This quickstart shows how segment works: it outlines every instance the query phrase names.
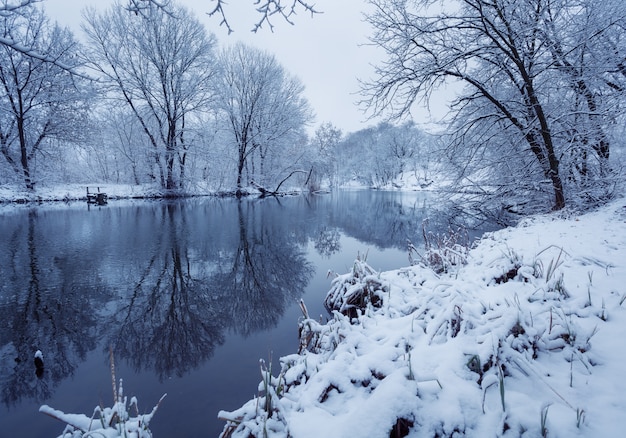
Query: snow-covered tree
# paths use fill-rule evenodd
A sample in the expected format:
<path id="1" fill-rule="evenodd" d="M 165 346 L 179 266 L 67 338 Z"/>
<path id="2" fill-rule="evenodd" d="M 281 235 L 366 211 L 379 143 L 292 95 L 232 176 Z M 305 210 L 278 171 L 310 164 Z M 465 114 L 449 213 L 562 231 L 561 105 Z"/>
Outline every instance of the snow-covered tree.
<path id="1" fill-rule="evenodd" d="M 373 11 L 367 18 L 375 30 L 371 40 L 385 50 L 388 59 L 377 66 L 377 78 L 364 86 L 370 108 L 379 113 L 390 108 L 394 116 L 407 115 L 414 103 L 428 100 L 434 92 L 454 81 L 465 87 L 452 106 L 454 117 L 451 155 L 461 156 L 463 171 L 476 171 L 471 165 L 486 156 L 494 160 L 498 154 L 500 167 L 511 167 L 511 159 L 521 159 L 515 176 L 519 180 L 545 187 L 551 194 L 553 208 L 561 209 L 578 188 L 568 185 L 573 168 L 579 175 L 590 176 L 590 166 L 598 167 L 598 176 L 605 173 L 610 148 L 606 121 L 616 117 L 615 106 L 606 105 L 607 76 L 619 72 L 618 63 L 624 59 L 624 45 L 612 44 L 612 62 L 606 62 L 607 41 L 620 42 L 624 27 L 625 7 L 619 2 L 592 2 L 585 0 L 495 0 L 461 0 L 447 3 L 424 0 L 372 0 Z M 481 166 L 483 179 L 488 167 Z"/>
<path id="2" fill-rule="evenodd" d="M 623 2 L 610 1 L 602 3 L 579 0 L 553 0 L 546 5 L 540 39 L 547 47 L 552 59 L 552 64 L 558 73 L 559 87 L 555 92 L 559 99 L 557 104 L 561 106 L 565 103 L 567 111 L 561 111 L 555 120 L 560 144 L 567 145 L 562 152 L 567 180 L 574 190 L 592 198 L 602 193 L 593 186 L 611 174 L 610 154 L 611 148 L 610 132 L 624 106 L 626 70 L 620 70 L 620 65 L 624 66 L 626 55 L 625 41 L 626 7 Z M 616 72 L 620 77 L 614 80 Z"/>
<path id="3" fill-rule="evenodd" d="M 336 147 L 336 154 L 338 166 L 337 171 L 340 182 L 345 183 L 353 181 L 373 187 L 390 187 L 397 183 L 397 178 L 410 178 L 422 185 L 430 184 L 432 175 L 436 170 L 436 163 L 432 156 L 433 141 L 417 125 L 410 121 L 396 126 L 387 122 L 383 122 L 347 135 Z"/>
<path id="4" fill-rule="evenodd" d="M 309 160 L 311 164 L 308 186 L 314 190 L 318 190 L 325 180 L 331 187 L 337 186 L 337 146 L 341 140 L 343 135 L 341 130 L 329 122 L 325 122 L 316 129 L 310 145 L 309 151 L 310 155 Z"/>
<path id="5" fill-rule="evenodd" d="M 59 67 L 58 63 L 75 68 L 78 64 L 76 60 L 77 43 L 69 30 L 50 24 L 42 10 L 33 6 L 22 6 L 19 14 L 0 14 L 0 36 L 24 47 L 29 47 L 56 59 L 58 64 L 30 56 L 7 45 L 0 45 L 0 152 L 15 175 L 19 175 L 27 189 L 32 190 L 37 180 L 34 167 L 37 157 L 45 157 L 52 140 L 73 142 L 81 139 L 89 107 L 89 93 L 80 78 L 72 76 L 66 69 Z"/>
<path id="6" fill-rule="evenodd" d="M 302 141 L 303 130 L 312 117 L 310 107 L 303 95 L 304 88 L 300 81 L 289 75 L 273 56 L 264 51 L 238 43 L 223 50 L 220 57 L 221 74 L 217 84 L 218 94 L 218 108 L 224 116 L 230 141 L 236 150 L 236 184 L 238 193 L 241 193 L 247 176 L 259 183 L 269 182 L 282 169 L 298 161 L 302 153 L 289 147 Z"/>
<path id="7" fill-rule="evenodd" d="M 90 65 L 98 73 L 110 96 L 123 102 L 127 105 L 141 125 L 145 135 L 152 148 L 153 161 L 159 181 L 163 189 L 178 189 L 185 183 L 188 152 L 191 145 L 187 135 L 194 113 L 205 111 L 213 98 L 213 83 L 216 73 L 214 54 L 216 40 L 212 34 L 207 34 L 200 22 L 185 8 L 172 6 L 168 10 L 158 7 L 145 7 L 139 17 L 116 5 L 100 15 L 94 9 L 87 11 L 85 28 L 89 43 L 88 57 Z"/>

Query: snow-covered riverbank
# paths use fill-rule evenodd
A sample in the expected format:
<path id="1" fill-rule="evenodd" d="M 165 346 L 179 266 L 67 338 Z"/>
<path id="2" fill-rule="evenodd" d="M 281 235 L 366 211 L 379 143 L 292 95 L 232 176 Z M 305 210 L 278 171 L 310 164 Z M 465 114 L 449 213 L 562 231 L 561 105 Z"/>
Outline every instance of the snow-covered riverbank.
<path id="1" fill-rule="evenodd" d="M 381 273 L 374 272 L 365 262 L 357 260 L 351 273 L 337 276 L 330 289 L 336 297 L 362 294 L 372 303 L 353 321 L 336 311 L 332 320 L 321 324 L 314 315 L 300 323 L 301 351 L 280 359 L 282 371 L 263 364 L 258 396 L 235 411 L 218 413 L 226 422 L 225 436 L 362 437 L 409 436 L 553 436 L 619 436 L 624 432 L 621 417 L 626 408 L 626 383 L 622 377 L 626 353 L 626 200 L 620 199 L 586 215 L 563 217 L 563 213 L 528 218 L 515 227 L 488 234 L 469 253 L 466 264 L 441 274 L 419 265 Z"/>
<path id="2" fill-rule="evenodd" d="M 91 194 L 101 192 L 107 194 L 109 200 L 130 199 L 143 199 L 176 198 L 203 196 L 235 196 L 236 189 L 219 191 L 199 185 L 185 188 L 184 190 L 165 190 L 154 184 L 144 184 L 138 185 L 127 184 L 93 183 L 89 184 L 69 184 L 47 185 L 39 187 L 33 192 L 16 186 L 0 186 L 0 206 L 5 206 L 13 204 L 29 204 L 45 202 L 60 202 L 87 201 L 87 187 Z M 258 187 L 250 186 L 242 189 L 242 193 L 253 196 L 259 196 L 263 194 Z M 285 191 L 281 191 L 278 195 L 295 194 L 300 194 L 302 189 L 282 187 Z"/>
<path id="3" fill-rule="evenodd" d="M 87 200 L 87 186 L 92 193 L 99 191 L 106 193 L 110 199 L 149 198 L 163 197 L 164 193 L 157 185 L 147 184 L 140 185 L 93 183 L 91 184 L 70 184 L 48 185 L 38 187 L 35 191 L 29 191 L 23 188 L 15 186 L 0 186 L 0 203 L 18 203 L 39 202 L 68 201 Z M 191 195 L 208 194 L 212 192 L 200 188 L 199 187 L 184 193 Z"/>

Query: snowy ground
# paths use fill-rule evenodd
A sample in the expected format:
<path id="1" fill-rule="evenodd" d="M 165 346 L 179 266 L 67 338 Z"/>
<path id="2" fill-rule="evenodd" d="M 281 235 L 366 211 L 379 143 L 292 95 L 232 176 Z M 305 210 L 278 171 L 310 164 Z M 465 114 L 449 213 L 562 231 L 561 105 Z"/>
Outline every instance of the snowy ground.
<path id="1" fill-rule="evenodd" d="M 623 378 L 626 353 L 626 200 L 620 199 L 590 214 L 565 217 L 562 213 L 529 218 L 516 227 L 488 234 L 467 256 L 467 263 L 439 274 L 421 264 L 393 271 L 376 273 L 362 260 L 356 260 L 352 272 L 335 277 L 327 300 L 339 309 L 331 320 L 322 324 L 314 317 L 301 321 L 301 351 L 280 359 L 282 370 L 270 370 L 262 363 L 259 395 L 235 411 L 218 413 L 226 422 L 224 436 L 361 437 L 409 436 L 422 437 L 447 436 L 561 437 L 584 436 L 623 436 L 623 414 L 626 410 L 626 382 Z M 357 301 L 366 302 L 352 320 L 342 313 L 355 312 Z"/>
<path id="2" fill-rule="evenodd" d="M 155 198 L 163 197 L 166 193 L 156 184 L 143 184 L 139 185 L 127 184 L 117 184 L 92 182 L 88 184 L 52 184 L 38 185 L 35 191 L 29 191 L 21 186 L 10 184 L 0 185 L 0 204 L 61 201 L 87 200 L 87 188 L 93 193 L 100 191 L 106 193 L 110 199 Z M 428 187 L 423 187 L 412 172 L 408 172 L 400 175 L 384 189 L 395 190 L 436 190 L 441 188 L 444 183 L 441 181 L 429 184 Z M 184 188 L 184 196 L 200 196 L 217 194 L 214 190 L 201 184 L 196 184 L 191 187 Z M 353 181 L 346 184 L 342 188 L 367 189 L 364 185 Z M 301 191 L 302 187 L 283 185 L 284 194 Z M 261 194 L 255 187 L 251 186 L 243 189 L 246 193 L 255 194 Z"/>
<path id="3" fill-rule="evenodd" d="M 92 183 L 88 184 L 54 184 L 38 186 L 34 192 L 14 185 L 0 185 L 0 205 L 21 204 L 44 202 L 49 202 L 87 200 L 87 186 L 91 193 L 105 192 L 110 200 L 127 199 L 159 198 L 177 196 L 182 197 L 220 195 L 234 195 L 235 190 L 223 192 L 218 192 L 208 187 L 198 184 L 180 191 L 166 191 L 156 184 L 143 184 L 139 185 L 127 184 Z M 295 187 L 283 186 L 281 192 L 285 194 L 298 193 L 302 189 Z M 260 191 L 252 186 L 242 188 L 244 193 L 252 195 L 261 195 Z"/>
<path id="4" fill-rule="evenodd" d="M 37 187 L 35 191 L 29 191 L 23 188 L 10 185 L 0 186 L 0 203 L 12 203 L 83 200 L 87 200 L 87 186 L 91 192 L 97 193 L 99 189 L 100 191 L 108 194 L 109 199 L 130 198 L 140 198 L 161 197 L 164 193 L 155 185 L 146 184 L 142 185 L 118 184 L 93 183 L 88 185 L 84 184 L 69 184 L 47 185 Z M 194 194 L 205 194 L 208 192 L 197 189 L 190 193 Z"/>

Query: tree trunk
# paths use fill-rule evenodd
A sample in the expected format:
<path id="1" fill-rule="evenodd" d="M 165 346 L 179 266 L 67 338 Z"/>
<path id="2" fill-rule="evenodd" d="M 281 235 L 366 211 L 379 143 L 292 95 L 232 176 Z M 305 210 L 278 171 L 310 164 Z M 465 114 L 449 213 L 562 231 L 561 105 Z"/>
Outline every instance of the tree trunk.
<path id="1" fill-rule="evenodd" d="M 31 191 L 34 190 L 34 185 L 32 181 L 30 172 L 26 140 L 25 132 L 24 121 L 23 117 L 17 117 L 17 125 L 20 148 L 21 158 L 21 164 L 25 185 L 27 189 Z"/>
<path id="2" fill-rule="evenodd" d="M 237 196 L 241 196 L 242 194 L 242 178 L 243 170 L 245 162 L 245 158 L 243 154 L 240 153 L 238 163 L 237 175 L 236 192 Z"/>
<path id="3" fill-rule="evenodd" d="M 174 162 L 174 155 L 172 151 L 168 149 L 166 153 L 166 190 L 172 190 L 176 188 L 176 184 L 174 178 L 173 172 Z"/>

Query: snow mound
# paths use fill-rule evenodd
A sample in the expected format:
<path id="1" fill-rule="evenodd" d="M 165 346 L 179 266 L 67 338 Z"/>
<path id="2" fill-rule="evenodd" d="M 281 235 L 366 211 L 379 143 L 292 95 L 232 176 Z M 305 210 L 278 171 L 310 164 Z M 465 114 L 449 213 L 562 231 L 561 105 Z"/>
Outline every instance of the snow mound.
<path id="1" fill-rule="evenodd" d="M 516 227 L 489 233 L 467 256 L 466 264 L 439 275 L 422 264 L 378 274 L 360 258 L 349 273 L 335 277 L 325 303 L 334 312 L 327 322 L 312 320 L 306 313 L 299 325 L 300 352 L 280 358 L 280 371 L 277 378 L 263 362 L 258 396 L 232 412 L 219 412 L 219 417 L 227 421 L 222 437 L 294 437 L 481 436 L 526 437 L 619 436 L 622 432 L 621 414 L 626 410 L 626 384 L 621 377 L 625 359 L 626 317 L 626 207 L 622 199 L 581 217 L 542 216 L 528 219 Z"/>
<path id="2" fill-rule="evenodd" d="M 138 401 L 136 397 L 131 397 L 130 402 L 123 392 L 123 383 L 120 378 L 119 386 L 114 388 L 116 400 L 112 407 L 95 407 L 92 417 L 82 414 L 69 414 L 46 405 L 40 407 L 39 411 L 66 424 L 64 431 L 58 438 L 80 438 L 93 437 L 116 438 L 151 438 L 152 434 L 149 428 L 149 424 L 165 396 L 164 394 L 149 414 L 139 414 Z M 135 416 L 131 415 L 130 410 L 135 410 Z"/>

